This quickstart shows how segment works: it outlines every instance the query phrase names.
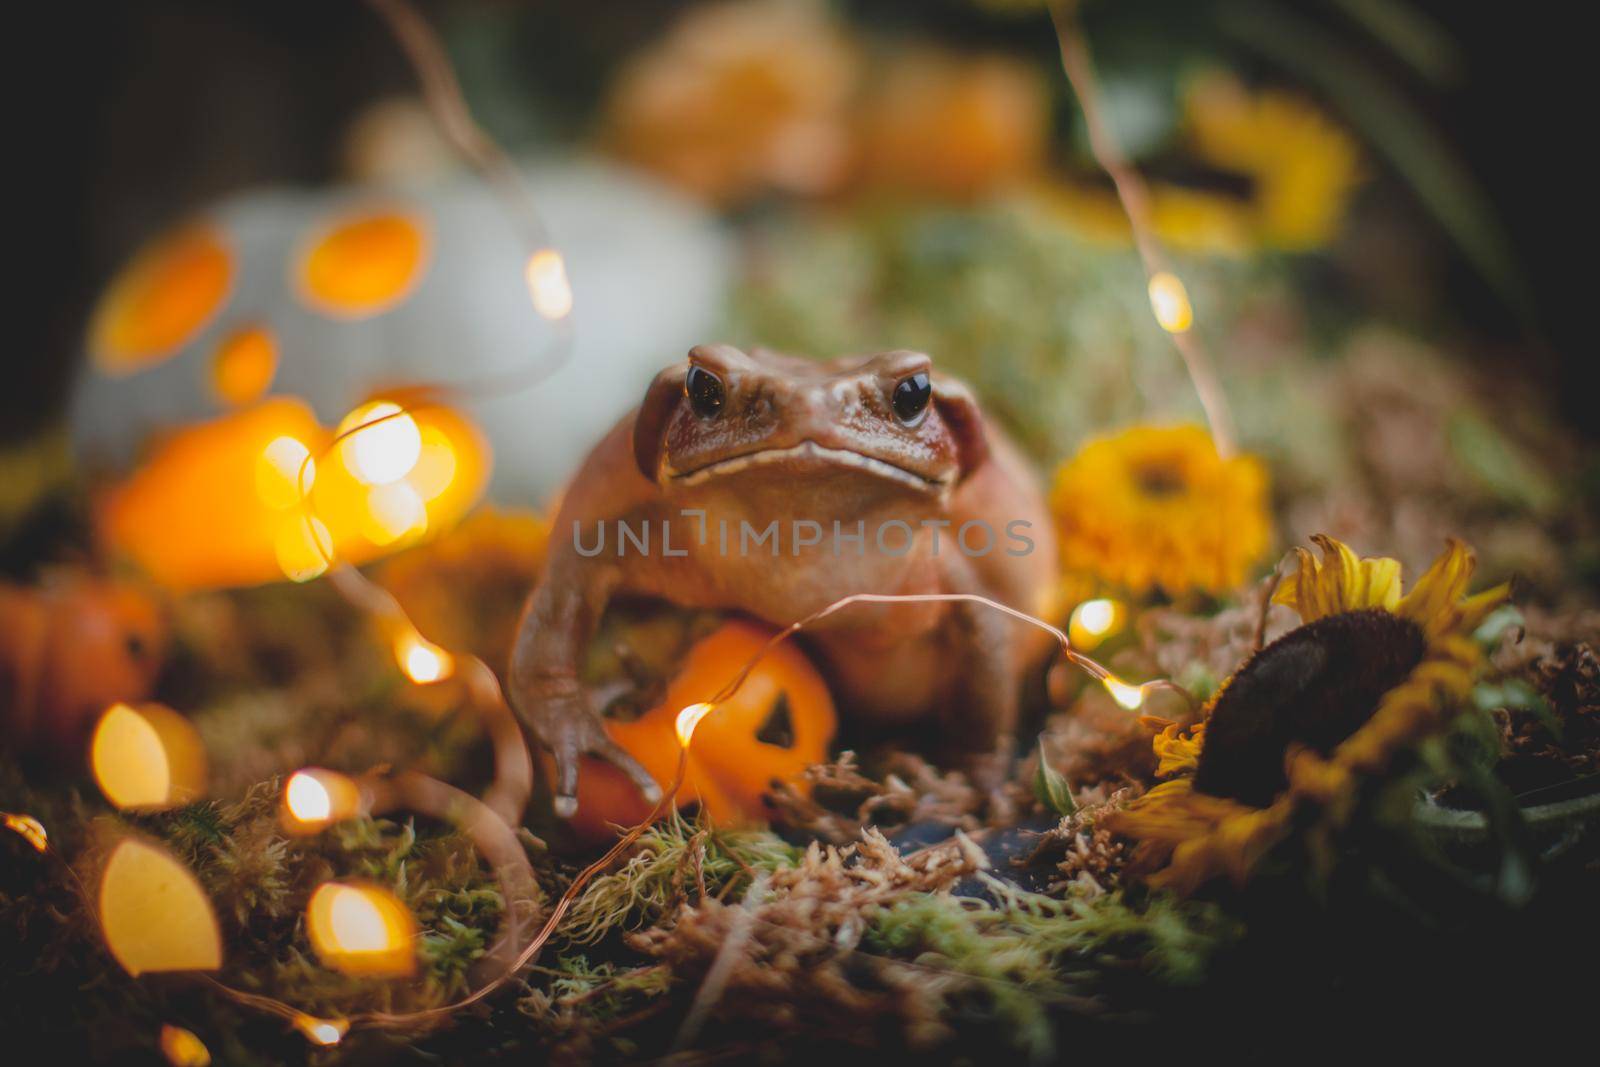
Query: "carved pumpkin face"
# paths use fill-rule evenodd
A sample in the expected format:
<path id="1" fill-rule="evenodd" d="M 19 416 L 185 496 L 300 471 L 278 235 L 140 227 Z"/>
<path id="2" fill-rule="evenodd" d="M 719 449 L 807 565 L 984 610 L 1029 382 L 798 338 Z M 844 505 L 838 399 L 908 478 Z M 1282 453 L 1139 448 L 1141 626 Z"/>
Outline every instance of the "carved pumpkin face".
<path id="1" fill-rule="evenodd" d="M 796 645 L 786 642 L 764 656 L 736 694 L 700 721 L 692 737 L 685 780 L 676 799 L 680 807 L 698 803 L 711 821 L 720 826 L 760 824 L 768 817 L 765 796 L 779 780 L 804 789 L 801 777 L 807 766 L 824 760 L 837 725 L 834 705 L 823 679 Z M 713 697 L 763 646 L 774 631 L 747 621 L 731 621 L 694 645 L 668 687 L 666 699 L 634 722 L 607 722 L 608 734 L 643 764 L 664 789 L 671 782 L 680 750 L 674 723 L 681 708 Z M 630 826 L 648 815 L 650 807 L 624 774 L 602 760 L 586 759 L 580 774 L 579 809 L 571 824 L 583 839 L 598 840 L 613 836 L 612 825 Z"/>

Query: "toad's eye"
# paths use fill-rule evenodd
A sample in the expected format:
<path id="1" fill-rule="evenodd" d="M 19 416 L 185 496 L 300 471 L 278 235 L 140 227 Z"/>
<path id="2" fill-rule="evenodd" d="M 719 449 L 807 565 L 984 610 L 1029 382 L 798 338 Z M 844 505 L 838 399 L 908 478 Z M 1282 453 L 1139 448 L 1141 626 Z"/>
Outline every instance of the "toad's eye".
<path id="1" fill-rule="evenodd" d="M 714 374 L 696 365 L 689 368 L 685 381 L 685 393 L 695 414 L 702 418 L 708 418 L 717 414 L 725 404 L 725 390 L 722 381 Z"/>
<path id="2" fill-rule="evenodd" d="M 896 416 L 904 423 L 908 424 L 916 421 L 927 408 L 931 395 L 931 386 L 929 376 L 926 372 L 918 372 L 903 379 L 896 384 L 892 396 L 892 403 Z"/>

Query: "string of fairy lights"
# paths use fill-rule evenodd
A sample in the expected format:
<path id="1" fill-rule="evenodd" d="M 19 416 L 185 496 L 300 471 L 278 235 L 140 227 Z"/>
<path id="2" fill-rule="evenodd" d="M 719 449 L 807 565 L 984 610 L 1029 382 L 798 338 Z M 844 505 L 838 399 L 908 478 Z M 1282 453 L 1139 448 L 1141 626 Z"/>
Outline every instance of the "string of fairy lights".
<path id="1" fill-rule="evenodd" d="M 1083 112 L 1091 155 L 1112 180 L 1117 197 L 1129 221 L 1133 242 L 1146 275 L 1148 296 L 1155 319 L 1174 342 L 1202 407 L 1217 453 L 1225 459 L 1233 455 L 1237 446 L 1230 409 L 1206 347 L 1194 329 L 1194 312 L 1187 288 L 1171 267 L 1155 231 L 1148 189 L 1140 172 L 1129 161 L 1103 112 L 1094 65 L 1077 17 L 1077 0 L 1051 0 L 1050 13 L 1057 36 L 1062 67 Z"/>
<path id="2" fill-rule="evenodd" d="M 491 867 L 507 904 L 504 930 L 476 972 L 477 985 L 454 1002 L 409 1012 L 364 1012 L 336 1018 L 317 1017 L 281 1000 L 228 985 L 206 973 L 222 965 L 217 922 L 192 873 L 155 845 L 131 837 L 113 849 L 96 896 L 83 885 L 71 863 L 54 850 L 44 825 L 25 813 L 0 813 L 5 827 L 62 864 L 87 908 L 98 910 L 110 952 L 132 973 L 178 969 L 201 972 L 212 989 L 241 1005 L 282 1018 L 314 1045 L 337 1045 L 353 1028 L 412 1029 L 437 1024 L 503 988 L 532 963 L 591 880 L 612 867 L 677 800 L 697 724 L 736 694 L 767 653 L 809 626 L 859 604 L 960 602 L 999 612 L 1051 635 L 1065 657 L 1099 683 L 1123 709 L 1136 710 L 1158 689 L 1187 693 L 1169 680 L 1128 683 L 1074 646 L 1090 645 L 1112 629 L 1122 608 L 1114 600 L 1085 601 L 1073 614 L 1068 630 L 979 594 L 852 594 L 778 630 L 713 696 L 680 709 L 674 720 L 679 753 L 673 779 L 649 813 L 574 877 L 530 938 L 522 940 L 523 920 L 539 894 L 536 879 L 516 831 L 534 787 L 530 750 L 493 670 L 477 656 L 447 649 L 425 638 L 391 592 L 339 557 L 310 493 L 318 462 L 339 450 L 353 471 L 376 483 L 416 464 L 417 413 L 444 399 L 531 388 L 570 357 L 574 298 L 564 264 L 513 161 L 474 121 L 441 41 L 408 0 L 366 0 L 390 30 L 414 69 L 436 123 L 522 225 L 532 248 L 523 275 L 533 308 L 554 329 L 548 360 L 482 381 L 371 402 L 351 413 L 321 450 L 265 458 L 293 481 L 302 522 L 318 564 L 292 577 L 326 576 L 341 596 L 377 623 L 401 672 L 417 686 L 460 680 L 467 704 L 481 715 L 494 746 L 494 778 L 481 799 L 417 771 L 374 772 L 358 777 L 310 766 L 289 776 L 281 797 L 280 826 L 292 837 L 318 834 L 346 819 L 405 809 L 457 825 Z M 1178 348 L 1205 412 L 1220 455 L 1233 450 L 1232 420 L 1209 359 L 1195 332 L 1189 296 L 1154 238 L 1145 186 L 1113 138 L 1100 109 L 1094 70 L 1070 2 L 1051 4 L 1064 70 L 1083 108 L 1094 157 L 1113 179 L 1146 272 L 1152 312 Z M 203 748 L 188 721 L 158 705 L 117 705 L 104 714 L 91 744 L 91 763 L 102 789 L 117 807 L 154 811 L 193 800 L 203 783 Z M 413 972 L 415 921 L 401 901 L 382 887 L 335 880 L 318 887 L 308 907 L 307 930 L 322 962 L 347 974 L 399 976 Z M 174 919 L 182 944 L 174 965 L 173 940 L 126 930 L 124 886 L 157 886 L 169 897 L 189 901 L 197 914 Z M 191 1031 L 167 1024 L 158 1043 L 175 1065 L 209 1062 L 203 1043 Z M 829 945 L 831 951 L 854 952 L 882 963 L 950 976 L 939 967 L 887 958 L 847 946 Z M 1002 977 L 962 975 L 969 979 L 1010 986 Z"/>

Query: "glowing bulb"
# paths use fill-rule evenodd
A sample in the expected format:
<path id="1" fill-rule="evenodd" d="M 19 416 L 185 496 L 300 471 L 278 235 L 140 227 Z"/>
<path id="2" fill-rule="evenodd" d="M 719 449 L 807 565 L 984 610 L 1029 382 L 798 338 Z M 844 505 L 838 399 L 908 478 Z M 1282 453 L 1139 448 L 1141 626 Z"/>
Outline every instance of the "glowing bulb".
<path id="1" fill-rule="evenodd" d="M 525 270 L 525 278 L 533 304 L 539 314 L 550 320 L 559 320 L 567 316 L 573 308 L 573 294 L 561 255 L 552 249 L 543 249 L 536 252 L 530 257 Z"/>
<path id="2" fill-rule="evenodd" d="M 1117 703 L 1125 709 L 1134 710 L 1142 705 L 1145 695 L 1145 685 L 1134 686 L 1124 682 L 1114 676 L 1110 676 L 1102 680 L 1103 685 Z"/>
<path id="3" fill-rule="evenodd" d="M 323 884 L 313 894 L 307 910 L 307 928 L 314 949 L 324 964 L 347 975 L 392 976 L 410 975 L 415 969 L 416 923 L 407 907 L 393 893 L 378 886 L 333 882 Z"/>
<path id="4" fill-rule="evenodd" d="M 34 817 L 24 814 L 4 813 L 3 820 L 5 826 L 22 837 L 39 852 L 45 852 L 48 847 L 48 835 L 43 825 Z"/>
<path id="5" fill-rule="evenodd" d="M 1163 271 L 1151 276 L 1148 289 L 1149 299 L 1157 321 L 1165 331 L 1175 334 L 1185 332 L 1192 326 L 1193 320 L 1192 306 L 1184 284 L 1175 274 Z"/>
<path id="6" fill-rule="evenodd" d="M 415 467 L 421 452 L 421 435 L 416 421 L 398 405 L 389 401 L 376 401 L 357 407 L 341 423 L 337 431 L 341 437 L 340 453 L 345 465 L 358 480 L 367 485 L 387 484 L 404 478 Z"/>
<path id="7" fill-rule="evenodd" d="M 316 475 L 315 464 L 306 445 L 295 437 L 281 436 L 270 441 L 257 459 L 255 467 L 255 484 L 257 496 L 267 507 L 280 510 L 295 506 L 301 499 L 302 467 L 304 471 L 303 485 L 306 491 L 310 490 Z"/>
<path id="8" fill-rule="evenodd" d="M 364 799 L 359 786 L 346 775 L 320 768 L 304 768 L 292 775 L 285 785 L 280 823 L 288 833 L 300 835 L 317 833 L 332 823 L 357 815 L 362 811 Z"/>
<path id="9" fill-rule="evenodd" d="M 287 803 L 292 813 L 298 818 L 305 821 L 326 821 L 331 813 L 331 799 L 326 788 L 314 776 L 298 771 L 290 780 L 285 794 Z"/>
<path id="10" fill-rule="evenodd" d="M 1123 612 L 1120 603 L 1109 599 L 1096 599 L 1083 602 L 1073 611 L 1069 624 L 1069 635 L 1073 645 L 1087 651 L 1099 645 L 1120 627 Z"/>
<path id="11" fill-rule="evenodd" d="M 323 1019 L 301 1013 L 295 1017 L 294 1024 L 308 1040 L 317 1045 L 324 1046 L 333 1046 L 338 1044 L 349 1029 L 348 1022 L 341 1019 L 337 1020 Z"/>
<path id="12" fill-rule="evenodd" d="M 203 745 L 193 726 L 179 714 L 158 704 L 146 704 L 135 707 L 120 702 L 110 706 L 97 723 L 90 745 L 90 764 L 98 785 L 111 803 L 122 809 L 161 810 L 187 803 L 202 794 L 206 777 L 206 763 Z"/>
<path id="13" fill-rule="evenodd" d="M 283 517 L 274 540 L 274 548 L 277 561 L 284 576 L 295 582 L 304 582 L 314 579 L 326 571 L 333 554 L 332 537 L 327 527 L 320 519 L 295 513 Z"/>
<path id="14" fill-rule="evenodd" d="M 701 720 L 715 709 L 715 704 L 700 702 L 685 706 L 678 714 L 675 721 L 676 733 L 681 747 L 688 748 L 696 728 Z"/>
<path id="15" fill-rule="evenodd" d="M 166 1024 L 160 1030 L 159 1045 L 168 1062 L 173 1067 L 209 1067 L 211 1057 L 208 1049 L 196 1034 L 184 1028 Z"/>
<path id="16" fill-rule="evenodd" d="M 406 537 L 419 535 L 426 531 L 428 523 L 426 508 L 422 497 L 415 488 L 405 482 L 394 482 L 388 484 L 373 486 L 368 490 L 361 528 L 364 535 L 376 545 L 389 545 Z"/>
<path id="17" fill-rule="evenodd" d="M 428 641 L 414 630 L 409 630 L 395 642 L 395 655 L 398 664 L 407 677 L 417 684 L 427 684 L 448 678 L 454 671 L 454 658 L 443 648 Z"/>

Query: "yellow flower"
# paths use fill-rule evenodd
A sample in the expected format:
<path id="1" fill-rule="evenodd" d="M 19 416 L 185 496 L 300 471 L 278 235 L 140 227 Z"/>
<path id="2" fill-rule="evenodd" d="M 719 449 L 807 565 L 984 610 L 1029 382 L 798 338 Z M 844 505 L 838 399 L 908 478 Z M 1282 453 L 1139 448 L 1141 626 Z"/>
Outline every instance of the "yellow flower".
<path id="1" fill-rule="evenodd" d="M 1157 237 L 1174 248 L 1188 252 L 1240 255 L 1258 247 L 1300 252 L 1324 245 L 1337 234 L 1353 189 L 1360 178 L 1359 152 L 1355 141 L 1304 98 L 1271 90 L 1252 93 L 1230 74 L 1213 71 L 1189 82 L 1183 94 L 1180 133 L 1196 163 L 1224 178 L 1232 175 L 1244 188 L 1236 192 L 1186 186 L 1157 179 L 1148 181 L 1150 218 Z M 1042 183 L 1039 194 L 1043 203 L 1069 226 L 1093 240 L 1120 244 L 1129 241 L 1128 221 L 1114 190 L 1102 181 L 1061 180 Z"/>
<path id="2" fill-rule="evenodd" d="M 1267 547 L 1270 533 L 1265 469 L 1257 459 L 1248 455 L 1222 460 L 1205 429 L 1195 426 L 1157 427 L 1140 426 L 1091 440 L 1058 471 L 1052 497 L 1064 568 L 1141 595 L 1158 588 L 1173 596 L 1197 590 L 1216 594 L 1241 584 Z"/>
<path id="3" fill-rule="evenodd" d="M 1469 694 L 1482 654 L 1468 635 L 1510 593 L 1506 585 L 1467 597 L 1475 557 L 1463 543 L 1453 540 L 1408 593 L 1402 594 L 1400 563 L 1389 558 L 1363 559 L 1332 538 L 1318 536 L 1323 559 L 1297 548 L 1297 570 L 1277 591 L 1274 600 L 1298 611 L 1303 624 L 1248 659 L 1203 709 L 1201 722 L 1187 731 L 1166 720 L 1146 719 L 1158 732 L 1153 742 L 1160 776 L 1175 776 L 1109 817 L 1106 826 L 1136 840 L 1135 866 L 1149 872 L 1150 882 L 1187 892 L 1220 875 L 1242 884 L 1262 855 L 1287 833 L 1300 811 L 1314 807 L 1335 825 L 1347 815 L 1360 781 L 1383 773 L 1398 752 L 1447 727 Z"/>
<path id="4" fill-rule="evenodd" d="M 1212 72 L 1192 81 L 1184 94 L 1185 124 L 1192 149 L 1200 159 L 1218 168 L 1247 175 L 1255 184 L 1251 198 L 1255 230 L 1264 245 L 1298 251 L 1324 244 L 1336 234 L 1350 193 L 1359 178 L 1358 151 L 1352 139 L 1305 99 L 1275 91 L 1248 92 L 1232 74 Z"/>
<path id="5" fill-rule="evenodd" d="M 1237 197 L 1156 181 L 1148 182 L 1150 217 L 1156 236 L 1169 247 L 1185 252 L 1240 256 L 1255 247 L 1254 216 L 1249 203 Z M 1107 184 L 1072 180 L 1043 179 L 1032 190 L 1042 207 L 1076 233 L 1099 244 L 1121 246 L 1130 241 L 1130 229 L 1126 213 L 1114 190 Z"/>

